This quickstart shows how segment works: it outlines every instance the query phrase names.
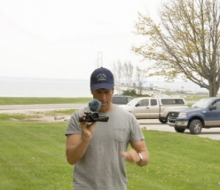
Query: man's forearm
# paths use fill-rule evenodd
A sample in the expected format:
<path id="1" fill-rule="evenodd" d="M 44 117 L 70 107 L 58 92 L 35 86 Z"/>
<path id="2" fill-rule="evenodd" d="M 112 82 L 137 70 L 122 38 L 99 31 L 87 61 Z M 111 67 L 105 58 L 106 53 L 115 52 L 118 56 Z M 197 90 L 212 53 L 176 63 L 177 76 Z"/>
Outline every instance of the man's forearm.
<path id="1" fill-rule="evenodd" d="M 146 151 L 143 151 L 139 153 L 142 155 L 143 160 L 139 160 L 141 161 L 136 164 L 139 166 L 144 166 L 148 164 L 149 160 L 149 153 L 147 149 Z"/>
<path id="2" fill-rule="evenodd" d="M 74 165 L 84 154 L 87 148 L 90 141 L 90 140 L 85 139 L 83 138 L 79 143 L 79 144 L 74 145 L 68 149 L 66 150 L 66 154 L 67 160 L 69 164 Z"/>

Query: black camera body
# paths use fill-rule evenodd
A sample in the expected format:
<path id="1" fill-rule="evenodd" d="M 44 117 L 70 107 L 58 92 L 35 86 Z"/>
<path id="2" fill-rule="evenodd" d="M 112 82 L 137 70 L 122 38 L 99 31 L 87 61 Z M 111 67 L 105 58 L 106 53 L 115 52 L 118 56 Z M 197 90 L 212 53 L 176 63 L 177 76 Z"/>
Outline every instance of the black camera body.
<path id="1" fill-rule="evenodd" d="M 79 122 L 89 122 L 89 123 L 98 121 L 103 122 L 107 122 L 109 118 L 110 117 L 104 116 L 98 116 L 100 115 L 96 112 L 84 112 L 85 116 L 85 117 L 82 118 L 82 117 L 79 118 Z"/>

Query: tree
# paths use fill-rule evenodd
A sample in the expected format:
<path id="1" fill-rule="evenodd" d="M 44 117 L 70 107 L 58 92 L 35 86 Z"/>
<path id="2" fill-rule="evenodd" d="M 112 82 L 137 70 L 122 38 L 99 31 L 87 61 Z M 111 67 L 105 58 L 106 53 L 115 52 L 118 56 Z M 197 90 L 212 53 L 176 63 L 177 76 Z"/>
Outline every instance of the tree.
<path id="1" fill-rule="evenodd" d="M 122 71 L 122 65 L 120 59 L 117 63 L 116 65 L 114 62 L 113 66 L 113 70 L 115 83 L 116 85 L 115 84 L 115 89 L 120 95 L 121 91 L 120 87 L 121 83 Z"/>
<path id="2" fill-rule="evenodd" d="M 140 69 L 137 65 L 136 67 L 136 76 L 137 82 L 138 94 L 141 95 L 142 95 L 143 85 L 144 79 L 146 74 L 145 70 Z"/>
<path id="3" fill-rule="evenodd" d="M 208 89 L 210 97 L 215 96 L 218 92 L 220 84 L 220 31 L 219 27 L 220 19 L 220 5 L 218 0 L 170 0 L 163 4 L 159 13 L 159 23 L 157 23 L 149 17 L 139 13 L 138 20 L 135 26 L 135 33 L 138 35 L 143 35 L 146 39 L 146 43 L 139 46 L 133 46 L 132 49 L 136 54 L 143 56 L 144 60 L 147 59 L 152 61 L 154 66 L 154 72 L 151 71 L 151 75 L 158 75 L 165 76 L 166 80 L 171 80 L 181 75 L 185 80 L 189 80 L 199 85 L 200 87 Z"/>
<path id="4" fill-rule="evenodd" d="M 133 73 L 134 68 L 132 64 L 130 63 L 132 62 L 125 62 L 123 66 L 123 73 L 128 83 L 129 88 L 131 86 Z"/>

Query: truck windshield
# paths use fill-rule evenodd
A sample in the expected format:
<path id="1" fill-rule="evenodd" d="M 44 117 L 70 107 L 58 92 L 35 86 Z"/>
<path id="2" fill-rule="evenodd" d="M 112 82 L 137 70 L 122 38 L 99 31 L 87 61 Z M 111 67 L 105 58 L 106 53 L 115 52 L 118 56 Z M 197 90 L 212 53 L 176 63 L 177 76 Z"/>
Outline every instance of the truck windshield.
<path id="1" fill-rule="evenodd" d="M 205 108 L 210 105 L 210 103 L 213 101 L 209 99 L 204 98 L 206 99 L 202 99 L 197 102 L 191 106 L 194 108 Z"/>

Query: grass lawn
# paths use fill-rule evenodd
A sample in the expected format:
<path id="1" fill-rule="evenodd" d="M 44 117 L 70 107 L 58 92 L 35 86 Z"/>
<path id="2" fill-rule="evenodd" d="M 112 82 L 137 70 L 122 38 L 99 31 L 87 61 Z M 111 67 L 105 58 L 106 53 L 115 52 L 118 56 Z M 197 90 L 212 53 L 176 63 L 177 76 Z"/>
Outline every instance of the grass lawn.
<path id="1" fill-rule="evenodd" d="M 150 164 L 146 167 L 138 168 L 131 164 L 128 164 L 129 189 L 136 189 L 140 190 L 144 189 L 159 190 L 214 190 L 220 189 L 220 153 L 219 149 L 220 145 L 220 141 L 216 141 L 202 138 L 201 137 L 184 134 L 164 132 L 152 131 L 143 131 L 146 138 L 146 142 L 150 153 Z"/>
<path id="2" fill-rule="evenodd" d="M 45 97 L 0 97 L 0 105 L 20 105 L 37 104 L 66 104 L 83 103 L 87 103 L 93 99 L 91 98 L 71 98 L 47 97 L 43 98 Z M 208 96 L 189 96 L 184 99 L 187 101 L 191 100 L 196 101 L 200 100 L 200 99 Z"/>
<path id="3" fill-rule="evenodd" d="M 42 123 L 1 121 L 0 124 L 0 132 L 1 136 L 0 141 L 0 179 L 0 188 L 6 190 L 34 190 L 45 189 L 50 190 L 54 189 L 61 190 L 71 189 L 71 177 L 72 167 L 68 165 L 65 159 L 65 139 L 64 132 L 66 127 L 66 123 Z"/>
<path id="4" fill-rule="evenodd" d="M 93 99 L 91 98 L 64 98 L 44 97 L 46 98 L 41 97 L 37 98 L 39 97 L 0 97 L 0 105 L 20 105 L 37 104 L 66 104 L 83 103 L 87 103 Z"/>
<path id="5" fill-rule="evenodd" d="M 52 123 L 34 122 L 26 122 L 22 120 L 25 116 L 17 116 L 18 121 L 12 121 L 8 118 L 14 117 L 12 115 L 6 116 L 5 114 L 2 120 L 0 116 L 0 132 L 1 136 L 0 141 L 0 189 L 9 190 L 39 190 L 43 189 L 50 190 L 63 190 L 72 189 L 72 167 L 67 162 L 65 156 L 65 138 L 64 133 L 68 122 L 56 122 Z M 150 154 L 150 162 L 148 166 L 144 167 L 139 167 L 134 164 L 127 163 L 127 173 L 129 183 L 128 190 L 143 190 L 147 189 L 154 190 L 215 190 L 220 189 L 220 141 L 216 141 L 187 134 L 183 134 L 153 131 L 143 131 Z"/>

